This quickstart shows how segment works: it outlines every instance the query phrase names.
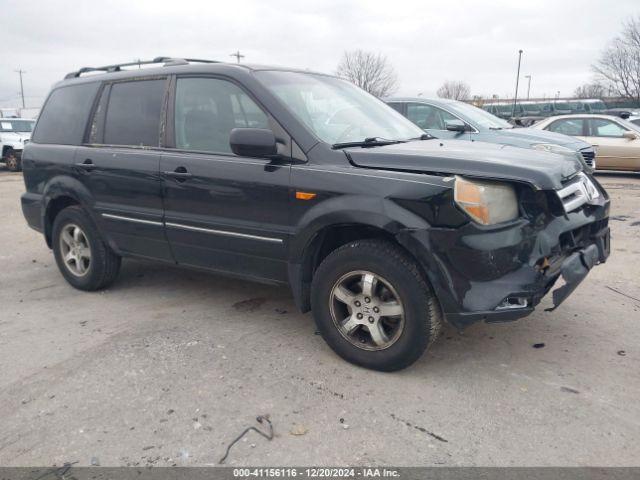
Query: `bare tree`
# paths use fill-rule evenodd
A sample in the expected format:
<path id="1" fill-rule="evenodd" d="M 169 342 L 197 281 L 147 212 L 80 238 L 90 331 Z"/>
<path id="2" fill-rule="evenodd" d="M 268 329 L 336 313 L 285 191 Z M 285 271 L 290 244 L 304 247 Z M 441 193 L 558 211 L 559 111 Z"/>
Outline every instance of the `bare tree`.
<path id="1" fill-rule="evenodd" d="M 623 32 L 606 47 L 597 63 L 593 67 L 594 71 L 610 86 L 612 91 L 619 96 L 633 100 L 640 104 L 640 16 L 623 23 Z"/>
<path id="2" fill-rule="evenodd" d="M 376 54 L 361 50 L 343 52 L 343 56 L 337 68 L 336 74 L 340 77 L 350 81 L 361 88 L 375 96 L 380 97 L 388 96 L 394 93 L 397 89 L 397 76 L 392 66 L 384 55 L 380 54 Z"/>
<path id="3" fill-rule="evenodd" d="M 578 98 L 587 99 L 592 99 L 601 98 L 605 96 L 606 89 L 602 84 L 597 82 L 591 83 L 586 83 L 576 88 L 574 92 L 574 97 Z"/>
<path id="4" fill-rule="evenodd" d="M 458 100 L 465 100 L 469 99 L 470 95 L 470 89 L 469 85 L 464 82 L 460 81 L 445 81 L 443 85 L 437 90 L 438 97 L 443 98 Z"/>

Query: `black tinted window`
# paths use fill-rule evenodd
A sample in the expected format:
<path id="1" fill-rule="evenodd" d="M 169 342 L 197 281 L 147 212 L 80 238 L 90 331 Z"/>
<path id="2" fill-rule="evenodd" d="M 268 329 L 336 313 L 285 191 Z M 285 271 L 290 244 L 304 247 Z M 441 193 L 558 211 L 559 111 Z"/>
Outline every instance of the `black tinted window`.
<path id="1" fill-rule="evenodd" d="M 159 146 L 160 119 L 164 92 L 165 79 L 151 80 L 116 83 L 112 85 L 106 113 L 104 136 L 104 143 L 110 145 Z"/>
<path id="2" fill-rule="evenodd" d="M 51 93 L 39 117 L 32 141 L 39 143 L 66 144 L 70 145 L 82 143 L 87 121 L 99 83 L 89 83 L 78 85 L 58 88 Z"/>
<path id="3" fill-rule="evenodd" d="M 229 139 L 231 130 L 235 128 L 269 128 L 267 116 L 253 100 L 241 89 L 233 83 L 223 80 L 207 78 L 182 78 L 177 81 L 175 109 L 176 148 L 221 153 L 231 153 Z"/>
<path id="4" fill-rule="evenodd" d="M 402 114 L 403 112 L 403 104 L 401 103 L 388 103 L 389 106 L 398 112 Z"/>

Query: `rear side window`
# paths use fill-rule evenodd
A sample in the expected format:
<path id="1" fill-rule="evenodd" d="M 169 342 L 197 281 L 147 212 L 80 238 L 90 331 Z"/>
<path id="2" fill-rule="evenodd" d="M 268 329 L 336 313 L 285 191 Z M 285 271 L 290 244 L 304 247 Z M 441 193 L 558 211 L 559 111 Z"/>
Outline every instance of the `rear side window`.
<path id="1" fill-rule="evenodd" d="M 83 141 L 86 124 L 99 84 L 96 82 L 58 88 L 51 93 L 39 117 L 32 141 L 36 143 L 49 143 L 53 144 L 80 145 Z"/>
<path id="2" fill-rule="evenodd" d="M 105 121 L 104 134 L 104 143 L 108 145 L 149 146 L 159 146 L 160 130 L 160 120 L 164 95 L 165 79 L 150 80 L 116 83 L 111 86 Z"/>

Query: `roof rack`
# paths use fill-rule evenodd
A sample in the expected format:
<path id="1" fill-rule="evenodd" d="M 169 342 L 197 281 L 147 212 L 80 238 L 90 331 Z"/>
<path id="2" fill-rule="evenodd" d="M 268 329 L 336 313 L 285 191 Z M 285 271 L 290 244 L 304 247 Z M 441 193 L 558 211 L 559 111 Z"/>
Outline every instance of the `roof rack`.
<path id="1" fill-rule="evenodd" d="M 110 65 L 99 67 L 83 67 L 76 71 L 71 72 L 64 76 L 65 79 L 76 78 L 85 73 L 101 71 L 107 73 L 121 71 L 123 67 L 128 67 L 162 63 L 167 66 L 187 65 L 191 63 L 220 63 L 222 62 L 211 60 L 187 58 L 180 58 L 161 56 L 151 60 L 137 61 L 125 63 Z"/>

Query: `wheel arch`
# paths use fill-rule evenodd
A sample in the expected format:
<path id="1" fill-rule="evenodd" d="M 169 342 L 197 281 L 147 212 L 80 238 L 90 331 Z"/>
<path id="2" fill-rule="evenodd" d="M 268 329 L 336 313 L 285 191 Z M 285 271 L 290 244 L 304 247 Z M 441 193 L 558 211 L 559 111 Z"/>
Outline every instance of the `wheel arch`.
<path id="1" fill-rule="evenodd" d="M 52 243 L 52 229 L 56 216 L 65 208 L 72 205 L 78 205 L 82 207 L 96 224 L 93 211 L 94 200 L 88 189 L 80 182 L 72 177 L 64 176 L 59 176 L 51 179 L 45 188 L 43 194 L 42 222 L 46 243 L 51 249 Z"/>
<path id="2" fill-rule="evenodd" d="M 427 282 L 431 282 L 430 277 L 424 269 L 418 259 L 399 238 L 399 234 L 407 229 L 406 227 L 379 214 L 366 213 L 367 222 L 357 221 L 353 215 L 344 212 L 337 216 L 332 216 L 331 221 L 321 222 L 312 229 L 308 229 L 301 235 L 302 239 L 292 246 L 289 264 L 289 280 L 296 304 L 302 312 L 310 311 L 310 287 L 314 272 L 323 260 L 334 250 L 352 241 L 367 239 L 382 239 L 394 244 L 415 261 L 416 265 Z"/>

